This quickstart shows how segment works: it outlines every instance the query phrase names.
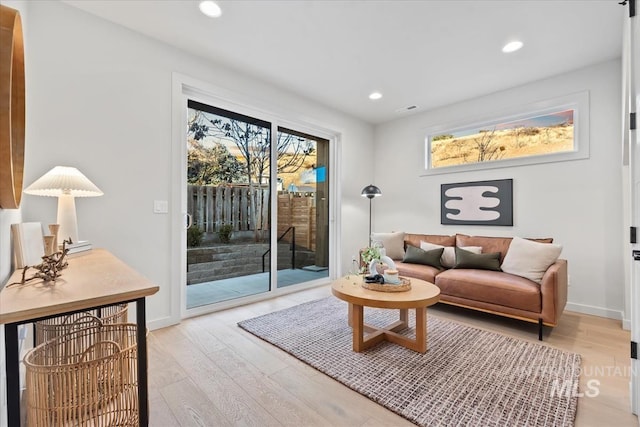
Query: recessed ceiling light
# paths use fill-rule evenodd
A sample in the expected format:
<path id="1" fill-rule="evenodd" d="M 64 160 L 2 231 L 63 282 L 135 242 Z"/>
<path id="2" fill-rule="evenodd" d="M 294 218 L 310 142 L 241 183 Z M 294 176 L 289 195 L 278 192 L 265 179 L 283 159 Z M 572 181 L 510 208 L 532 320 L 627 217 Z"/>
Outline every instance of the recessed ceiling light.
<path id="1" fill-rule="evenodd" d="M 381 93 L 376 91 L 377 92 L 373 92 L 369 95 L 369 99 L 373 100 L 377 100 L 382 98 L 382 94 Z"/>
<path id="2" fill-rule="evenodd" d="M 502 52 L 507 53 L 515 52 L 516 51 L 523 47 L 523 43 L 520 41 L 513 41 L 508 43 L 502 48 Z"/>
<path id="3" fill-rule="evenodd" d="M 201 12 L 207 16 L 216 18 L 221 16 L 222 12 L 221 8 L 214 1 L 208 0 L 199 2 L 199 8 Z"/>

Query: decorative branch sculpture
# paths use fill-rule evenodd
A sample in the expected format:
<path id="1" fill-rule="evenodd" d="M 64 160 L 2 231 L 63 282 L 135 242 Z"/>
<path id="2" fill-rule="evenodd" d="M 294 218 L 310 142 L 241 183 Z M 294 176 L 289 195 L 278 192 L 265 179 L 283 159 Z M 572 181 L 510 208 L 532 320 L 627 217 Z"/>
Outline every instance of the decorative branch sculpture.
<path id="1" fill-rule="evenodd" d="M 47 256 L 43 256 L 41 264 L 34 266 L 26 266 L 23 268 L 21 281 L 8 284 L 7 287 L 18 285 L 23 285 L 28 282 L 37 279 L 43 279 L 45 282 L 54 281 L 62 275 L 61 271 L 65 269 L 68 265 L 65 259 L 69 249 L 66 248 L 66 244 L 72 244 L 71 239 L 63 240 L 62 250 Z M 29 268 L 34 268 L 38 270 L 31 278 L 26 278 L 26 274 Z"/>

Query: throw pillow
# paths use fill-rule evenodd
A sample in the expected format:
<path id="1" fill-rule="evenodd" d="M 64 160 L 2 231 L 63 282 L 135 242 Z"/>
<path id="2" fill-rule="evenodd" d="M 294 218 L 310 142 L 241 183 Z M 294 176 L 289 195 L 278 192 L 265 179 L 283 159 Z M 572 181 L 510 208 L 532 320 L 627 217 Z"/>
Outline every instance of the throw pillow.
<path id="1" fill-rule="evenodd" d="M 444 250 L 441 258 L 441 262 L 442 266 L 448 268 L 452 268 L 456 264 L 455 247 L 451 246 L 447 247 L 427 242 L 421 241 L 420 244 L 420 248 L 424 250 L 433 250 L 439 248 L 443 248 Z M 482 247 L 478 246 L 470 246 L 462 248 L 466 250 L 479 255 L 482 251 Z"/>
<path id="2" fill-rule="evenodd" d="M 371 238 L 373 244 L 378 244 L 384 248 L 387 256 L 394 260 L 399 260 L 403 259 L 405 253 L 404 248 L 404 240 L 405 232 L 393 232 L 391 233 L 372 233 Z"/>
<path id="3" fill-rule="evenodd" d="M 537 283 L 541 283 L 543 275 L 549 267 L 556 262 L 562 250 L 562 246 L 557 244 L 547 243 L 541 243 L 518 237 L 514 237 L 504 258 L 501 269 L 505 272 L 527 278 Z"/>
<path id="4" fill-rule="evenodd" d="M 407 263 L 420 264 L 432 266 L 439 269 L 443 269 L 440 261 L 444 248 L 441 248 L 428 251 L 423 250 L 414 246 L 408 245 L 406 251 L 405 255 L 402 262 Z"/>
<path id="5" fill-rule="evenodd" d="M 480 254 L 476 254 L 458 247 L 455 248 L 456 258 L 456 265 L 452 268 L 457 269 L 481 269 L 486 270 L 501 271 L 500 264 L 500 252 Z"/>

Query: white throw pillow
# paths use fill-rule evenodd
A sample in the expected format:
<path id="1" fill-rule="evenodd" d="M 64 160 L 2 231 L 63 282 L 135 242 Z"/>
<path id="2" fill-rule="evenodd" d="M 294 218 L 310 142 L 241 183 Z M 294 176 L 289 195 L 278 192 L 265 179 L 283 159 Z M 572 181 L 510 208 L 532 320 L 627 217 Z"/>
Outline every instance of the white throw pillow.
<path id="1" fill-rule="evenodd" d="M 441 248 L 445 248 L 441 257 L 441 265 L 446 268 L 451 268 L 456 265 L 455 248 L 451 246 L 447 247 L 427 242 L 421 241 L 420 246 L 421 249 L 427 251 Z M 461 247 L 460 248 L 479 255 L 482 251 L 482 247 L 476 246 Z"/>
<path id="2" fill-rule="evenodd" d="M 557 244 L 543 243 L 532 241 L 514 236 L 500 268 L 505 272 L 527 278 L 538 283 L 541 283 L 543 275 L 549 267 L 556 262 L 562 250 L 562 246 Z"/>
<path id="3" fill-rule="evenodd" d="M 393 232 L 391 233 L 372 233 L 371 238 L 373 244 L 381 245 L 385 250 L 387 256 L 394 260 L 402 260 L 405 254 L 404 247 L 404 242 L 405 232 Z"/>

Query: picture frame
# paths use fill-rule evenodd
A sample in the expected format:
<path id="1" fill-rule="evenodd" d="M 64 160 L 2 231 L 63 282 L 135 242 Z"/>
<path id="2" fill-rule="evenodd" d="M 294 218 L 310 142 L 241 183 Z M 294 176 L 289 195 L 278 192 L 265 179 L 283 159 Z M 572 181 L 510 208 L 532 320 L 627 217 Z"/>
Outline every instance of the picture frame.
<path id="1" fill-rule="evenodd" d="M 24 47 L 22 25 L 20 14 L 17 10 L 0 4 L 0 32 L 4 35 L 0 39 L 0 50 L 3 59 L 0 63 L 0 115 L 3 119 L 0 123 L 0 209 L 16 209 L 20 207 L 23 185 L 25 145 L 25 84 L 24 61 Z"/>
<path id="2" fill-rule="evenodd" d="M 441 184 L 441 225 L 480 225 L 503 226 L 513 226 L 513 179 L 508 179 Z"/>

